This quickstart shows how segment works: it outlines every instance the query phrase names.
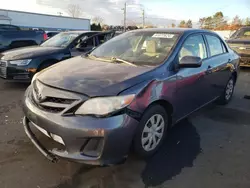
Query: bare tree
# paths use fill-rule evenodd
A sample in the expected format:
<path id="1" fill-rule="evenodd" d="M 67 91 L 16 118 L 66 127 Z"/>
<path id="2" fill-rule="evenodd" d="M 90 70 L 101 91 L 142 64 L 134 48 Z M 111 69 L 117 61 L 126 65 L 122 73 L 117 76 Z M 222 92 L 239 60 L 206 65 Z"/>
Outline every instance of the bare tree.
<path id="1" fill-rule="evenodd" d="M 80 6 L 76 4 L 72 4 L 68 5 L 68 7 L 67 12 L 70 13 L 68 14 L 74 18 L 78 18 L 81 17 L 82 13 L 82 10 Z"/>
<path id="2" fill-rule="evenodd" d="M 104 20 L 102 17 L 98 16 L 97 16 L 93 18 L 92 21 L 94 23 L 99 24 L 103 24 Z"/>

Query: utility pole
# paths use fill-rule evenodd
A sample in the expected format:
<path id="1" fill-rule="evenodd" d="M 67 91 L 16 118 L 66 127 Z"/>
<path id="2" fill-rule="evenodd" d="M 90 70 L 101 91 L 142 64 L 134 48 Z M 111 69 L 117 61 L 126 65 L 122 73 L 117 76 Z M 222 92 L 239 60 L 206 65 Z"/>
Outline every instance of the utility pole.
<path id="1" fill-rule="evenodd" d="M 126 15 L 127 3 L 125 1 L 124 10 L 123 8 L 124 12 L 124 32 L 126 32 Z"/>
<path id="2" fill-rule="evenodd" d="M 145 10 L 144 8 L 142 12 L 143 22 L 143 29 L 145 26 Z"/>

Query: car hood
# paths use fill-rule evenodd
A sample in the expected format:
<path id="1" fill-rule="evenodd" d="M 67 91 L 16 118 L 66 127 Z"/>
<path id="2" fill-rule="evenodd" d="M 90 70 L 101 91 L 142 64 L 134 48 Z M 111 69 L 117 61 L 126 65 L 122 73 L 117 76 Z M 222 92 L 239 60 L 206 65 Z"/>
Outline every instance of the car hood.
<path id="1" fill-rule="evenodd" d="M 87 95 L 91 97 L 96 96 L 110 96 L 119 94 L 122 91 L 137 84 L 146 80 L 151 77 L 146 74 L 142 74 L 154 69 L 150 67 L 133 66 L 124 64 L 117 64 L 87 59 L 80 56 L 61 62 L 47 69 L 38 75 L 37 79 L 46 84 L 54 87 Z"/>
<path id="2" fill-rule="evenodd" d="M 3 60 L 10 60 L 27 59 L 32 59 L 40 56 L 49 55 L 63 51 L 64 49 L 56 47 L 48 47 L 36 46 L 32 46 L 30 47 L 24 47 L 11 50 L 7 51 L 2 53 L 1 56 Z"/>
<path id="3" fill-rule="evenodd" d="M 250 40 L 248 39 L 240 39 L 234 38 L 236 39 L 232 39 L 226 40 L 227 43 L 232 44 L 250 44 Z"/>

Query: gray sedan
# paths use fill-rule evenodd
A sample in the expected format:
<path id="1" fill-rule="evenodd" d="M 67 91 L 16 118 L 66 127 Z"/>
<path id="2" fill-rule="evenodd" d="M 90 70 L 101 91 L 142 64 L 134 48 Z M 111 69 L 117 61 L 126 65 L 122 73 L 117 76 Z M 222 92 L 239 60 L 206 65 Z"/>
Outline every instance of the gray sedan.
<path id="1" fill-rule="evenodd" d="M 152 156 L 160 147 L 167 135 L 169 128 L 193 112 L 216 100 L 220 104 L 227 104 L 232 98 L 236 81 L 238 76 L 239 56 L 227 46 L 225 42 L 214 32 L 192 29 L 145 29 L 127 32 L 111 39 L 87 54 L 63 61 L 35 75 L 30 86 L 25 93 L 23 109 L 25 114 L 24 121 L 25 132 L 39 151 L 52 161 L 62 158 L 79 162 L 98 165 L 108 165 L 124 161 L 132 147 L 139 156 L 146 157 Z M 32 129 L 37 129 L 59 146 L 50 148 L 39 139 Z"/>

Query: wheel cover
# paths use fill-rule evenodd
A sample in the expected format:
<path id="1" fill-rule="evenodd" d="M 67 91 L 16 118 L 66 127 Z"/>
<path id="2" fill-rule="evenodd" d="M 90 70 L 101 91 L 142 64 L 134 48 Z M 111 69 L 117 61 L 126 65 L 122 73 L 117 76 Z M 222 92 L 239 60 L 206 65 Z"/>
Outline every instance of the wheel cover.
<path id="1" fill-rule="evenodd" d="M 226 87 L 225 97 L 227 101 L 228 100 L 231 98 L 234 88 L 234 83 L 233 79 L 230 79 Z"/>
<path id="2" fill-rule="evenodd" d="M 162 139 L 164 132 L 165 126 L 165 122 L 163 116 L 159 114 L 156 114 L 152 116 L 151 117 L 146 123 L 143 130 L 141 138 L 141 142 L 142 146 L 145 151 L 150 151 L 155 149 L 158 145 Z"/>

